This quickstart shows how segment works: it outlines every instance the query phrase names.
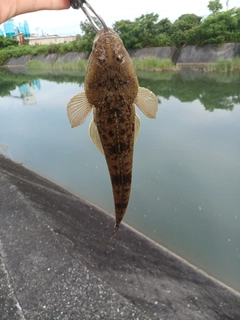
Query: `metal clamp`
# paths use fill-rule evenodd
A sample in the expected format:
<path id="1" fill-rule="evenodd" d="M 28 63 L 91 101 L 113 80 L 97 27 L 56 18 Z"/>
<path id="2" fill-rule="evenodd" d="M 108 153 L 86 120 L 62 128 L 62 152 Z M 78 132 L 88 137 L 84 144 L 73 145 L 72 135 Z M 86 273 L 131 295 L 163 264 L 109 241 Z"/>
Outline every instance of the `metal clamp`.
<path id="1" fill-rule="evenodd" d="M 94 28 L 97 32 L 100 30 L 99 28 L 88 11 L 88 9 L 94 14 L 101 23 L 104 29 L 107 30 L 108 30 L 108 28 L 106 24 L 103 19 L 102 19 L 100 15 L 99 16 L 86 0 L 70 0 L 70 6 L 71 4 L 72 8 L 77 9 L 81 8 Z M 87 8 L 85 8 L 84 4 L 85 4 Z"/>

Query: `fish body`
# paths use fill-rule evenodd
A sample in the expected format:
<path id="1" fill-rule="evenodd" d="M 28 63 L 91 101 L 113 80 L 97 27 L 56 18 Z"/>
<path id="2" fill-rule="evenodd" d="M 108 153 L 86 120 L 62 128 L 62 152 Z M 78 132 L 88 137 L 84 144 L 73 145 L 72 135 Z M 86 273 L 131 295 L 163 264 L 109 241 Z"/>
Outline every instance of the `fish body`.
<path id="1" fill-rule="evenodd" d="M 73 127 L 82 123 L 93 108 L 93 119 L 90 125 L 89 132 L 92 141 L 105 156 L 111 180 L 114 198 L 115 210 L 115 225 L 114 234 L 115 234 L 122 220 L 127 208 L 130 195 L 132 176 L 133 148 L 139 132 L 140 125 L 140 121 L 135 111 L 135 104 L 141 109 L 144 114 L 151 118 L 155 118 L 158 105 L 158 101 L 155 95 L 147 89 L 139 87 L 137 77 L 131 60 L 121 40 L 115 31 L 108 29 L 104 29 L 99 31 L 95 38 L 91 55 L 90 54 L 86 75 L 84 88 L 85 92 L 73 97 L 69 102 L 67 110 L 69 120 Z"/>
<path id="2" fill-rule="evenodd" d="M 98 33 L 95 40 L 93 50 L 89 62 L 85 83 L 85 93 L 90 103 L 95 106 L 94 115 L 94 120 L 97 126 L 101 142 L 108 167 L 112 185 L 115 205 L 116 227 L 118 227 L 125 213 L 129 201 L 132 176 L 132 169 L 134 138 L 135 108 L 133 103 L 138 93 L 138 81 L 131 60 L 118 35 L 112 30 L 107 31 L 103 30 Z"/>

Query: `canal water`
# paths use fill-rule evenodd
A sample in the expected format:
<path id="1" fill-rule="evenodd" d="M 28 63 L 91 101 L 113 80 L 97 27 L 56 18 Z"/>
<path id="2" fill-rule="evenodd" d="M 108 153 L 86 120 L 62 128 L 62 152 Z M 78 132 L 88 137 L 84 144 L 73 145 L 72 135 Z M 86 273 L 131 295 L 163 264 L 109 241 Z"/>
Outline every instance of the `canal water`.
<path id="1" fill-rule="evenodd" d="M 141 122 L 141 129 L 134 153 L 133 178 L 131 197 L 124 221 L 150 238 L 171 250 L 226 284 L 240 292 L 240 73 L 206 73 L 200 70 L 185 69 L 178 73 L 138 73 L 140 85 L 150 89 L 159 97 L 159 108 L 156 120 L 148 119 L 137 109 Z M 82 126 L 71 129 L 66 114 L 66 106 L 71 97 L 83 91 L 84 74 L 76 71 L 62 74 L 55 72 L 29 72 L 25 70 L 10 72 L 0 69 L 0 152 L 5 155 L 113 214 L 114 207 L 110 181 L 104 157 L 93 145 L 88 135 L 88 128 L 91 115 Z"/>

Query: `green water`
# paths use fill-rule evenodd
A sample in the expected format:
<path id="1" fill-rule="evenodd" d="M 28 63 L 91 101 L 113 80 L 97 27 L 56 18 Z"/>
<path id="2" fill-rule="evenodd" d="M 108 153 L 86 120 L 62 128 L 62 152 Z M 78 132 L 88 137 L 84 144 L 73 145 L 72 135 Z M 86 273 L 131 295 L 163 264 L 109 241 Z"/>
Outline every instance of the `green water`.
<path id="1" fill-rule="evenodd" d="M 132 192 L 127 212 L 123 220 L 146 235 L 228 285 L 240 291 L 240 73 L 224 74 L 206 73 L 187 69 L 177 73 L 139 73 L 139 84 L 150 89 L 159 97 L 159 109 L 156 120 L 150 120 L 138 111 L 141 118 L 141 128 L 139 138 L 135 147 Z M 28 74 L 18 73 L 12 74 L 0 69 L 0 152 L 15 160 L 106 210 L 113 214 L 114 208 L 111 187 L 105 159 L 93 145 L 88 136 L 88 127 L 91 117 L 80 127 L 71 129 L 66 116 L 66 105 L 70 98 L 83 90 L 84 75 L 78 72 L 66 74 L 40 72 Z M 99 226 L 104 229 L 104 225 Z"/>

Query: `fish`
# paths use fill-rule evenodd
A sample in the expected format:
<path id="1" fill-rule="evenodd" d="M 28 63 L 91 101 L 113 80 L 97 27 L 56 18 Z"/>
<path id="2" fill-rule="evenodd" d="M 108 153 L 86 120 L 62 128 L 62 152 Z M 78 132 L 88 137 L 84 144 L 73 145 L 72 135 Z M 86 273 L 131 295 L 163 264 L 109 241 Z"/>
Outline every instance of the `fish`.
<path id="1" fill-rule="evenodd" d="M 67 113 L 71 126 L 74 127 L 81 125 L 86 119 L 92 110 L 94 115 L 89 127 L 89 134 L 92 141 L 101 153 L 105 156 L 112 186 L 115 210 L 115 224 L 113 233 L 111 239 L 114 237 L 125 214 L 129 202 L 132 178 L 132 170 L 134 143 L 136 142 L 139 133 L 140 125 L 140 119 L 135 110 L 136 105 L 146 117 L 155 119 L 158 108 L 158 99 L 153 92 L 146 88 L 139 86 L 138 79 L 131 59 L 127 51 L 124 46 L 123 42 L 115 31 L 109 28 L 103 28 L 96 35 L 93 44 L 92 51 L 89 57 L 84 84 L 84 92 L 79 93 L 70 100 L 67 106 Z"/>

